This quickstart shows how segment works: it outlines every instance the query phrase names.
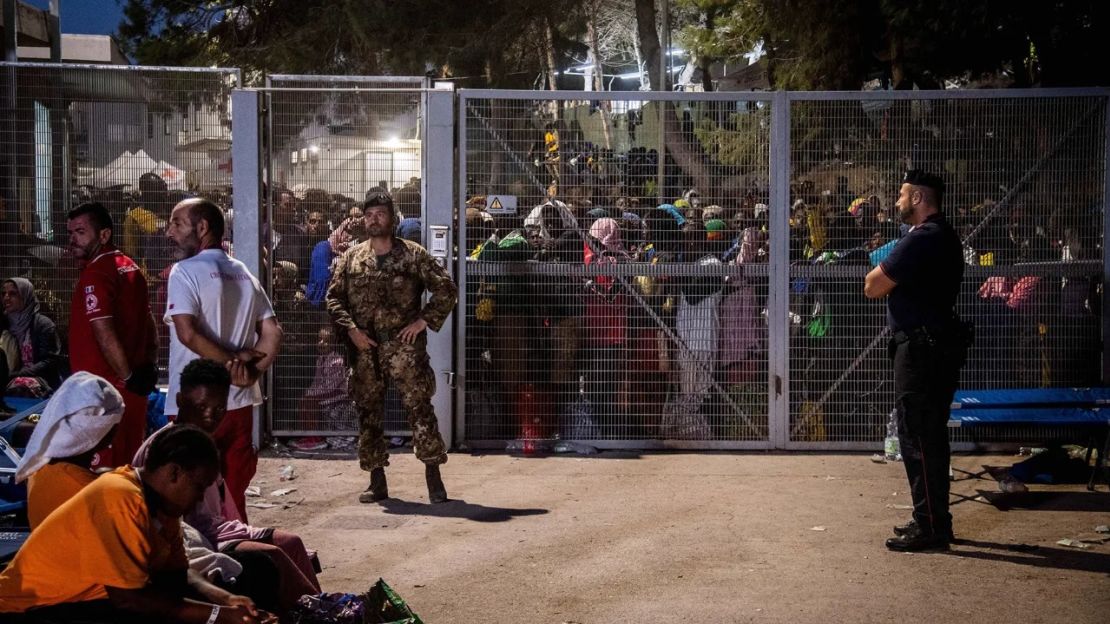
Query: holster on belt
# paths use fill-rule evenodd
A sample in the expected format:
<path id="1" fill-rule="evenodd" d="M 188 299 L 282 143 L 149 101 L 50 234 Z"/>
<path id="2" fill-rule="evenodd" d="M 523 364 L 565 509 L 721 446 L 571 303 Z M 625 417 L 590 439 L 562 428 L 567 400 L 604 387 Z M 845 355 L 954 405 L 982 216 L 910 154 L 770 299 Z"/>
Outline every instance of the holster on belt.
<path id="1" fill-rule="evenodd" d="M 951 323 L 941 326 L 922 326 L 907 330 L 900 330 L 893 333 L 893 341 L 895 345 L 907 342 L 912 342 L 934 346 L 944 343 L 950 344 L 954 343 L 969 349 L 974 340 L 974 323 L 954 318 Z"/>

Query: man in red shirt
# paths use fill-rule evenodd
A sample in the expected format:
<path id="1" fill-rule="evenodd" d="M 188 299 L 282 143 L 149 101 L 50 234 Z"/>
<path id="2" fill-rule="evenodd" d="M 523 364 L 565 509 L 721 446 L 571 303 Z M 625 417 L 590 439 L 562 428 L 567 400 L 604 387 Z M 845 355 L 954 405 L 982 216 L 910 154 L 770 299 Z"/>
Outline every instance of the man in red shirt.
<path id="1" fill-rule="evenodd" d="M 112 245 L 113 222 L 106 208 L 96 201 L 79 205 L 67 215 L 69 250 L 82 268 L 71 302 L 69 338 L 70 361 L 73 371 L 87 371 L 109 380 L 124 397 L 125 410 L 110 448 L 100 452 L 93 462 L 94 467 L 127 465 L 145 439 L 147 399 L 157 384 L 157 331 L 151 311 L 146 279 L 136 263 Z"/>

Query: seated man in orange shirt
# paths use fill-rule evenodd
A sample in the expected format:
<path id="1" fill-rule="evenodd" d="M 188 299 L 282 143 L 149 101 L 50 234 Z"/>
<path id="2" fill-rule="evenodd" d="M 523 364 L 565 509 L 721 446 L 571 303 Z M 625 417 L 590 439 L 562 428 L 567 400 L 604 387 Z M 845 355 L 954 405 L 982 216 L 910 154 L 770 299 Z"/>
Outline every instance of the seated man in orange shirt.
<path id="1" fill-rule="evenodd" d="M 28 522 L 32 529 L 38 527 L 50 513 L 74 496 L 98 476 L 90 468 L 93 456 L 109 445 L 124 411 L 123 397 L 107 380 L 87 372 L 77 372 L 65 380 L 48 403 L 32 434 L 15 475 L 17 483 L 28 480 Z"/>
<path id="2" fill-rule="evenodd" d="M 187 568 L 180 517 L 195 505 L 219 473 L 219 457 L 214 443 L 206 433 L 192 426 L 179 426 L 159 437 L 151 444 L 146 468 L 137 469 L 125 466 L 98 478 L 47 517 L 28 539 L 9 566 L 0 575 L 0 612 L 6 622 L 62 621 L 78 618 L 83 622 L 180 622 L 188 624 L 276 623 L 274 616 L 257 610 L 250 598 L 234 595 L 211 584 Z"/>

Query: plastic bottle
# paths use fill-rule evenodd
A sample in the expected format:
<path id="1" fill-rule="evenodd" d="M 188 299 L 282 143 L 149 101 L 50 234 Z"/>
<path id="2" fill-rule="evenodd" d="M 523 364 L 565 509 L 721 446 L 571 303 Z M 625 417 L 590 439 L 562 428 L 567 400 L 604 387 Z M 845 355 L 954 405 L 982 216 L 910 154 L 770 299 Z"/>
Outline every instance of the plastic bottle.
<path id="1" fill-rule="evenodd" d="M 887 461 L 901 461 L 902 457 L 900 451 L 897 429 L 896 414 L 896 410 L 892 410 L 887 425 L 886 436 L 884 442 L 884 456 Z"/>
<path id="2" fill-rule="evenodd" d="M 279 481 L 290 481 L 296 478 L 297 474 L 293 466 L 291 465 L 285 465 L 280 468 L 279 475 Z"/>

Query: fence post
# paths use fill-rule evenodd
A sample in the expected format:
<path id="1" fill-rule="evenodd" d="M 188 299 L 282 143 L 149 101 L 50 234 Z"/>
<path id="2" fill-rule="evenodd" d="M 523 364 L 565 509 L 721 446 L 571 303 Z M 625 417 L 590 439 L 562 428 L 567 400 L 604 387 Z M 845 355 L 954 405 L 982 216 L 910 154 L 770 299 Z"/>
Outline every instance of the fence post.
<path id="1" fill-rule="evenodd" d="M 423 165 L 423 199 L 425 208 L 424 237 L 430 252 L 449 272 L 453 272 L 453 233 L 455 228 L 454 181 L 454 92 L 450 83 L 444 83 L 447 88 L 425 91 Z M 451 319 L 437 332 L 429 332 L 427 342 L 431 366 L 437 377 L 435 393 L 432 402 L 445 443 L 451 448 L 454 440 L 453 388 L 455 376 L 455 320 Z M 462 306 L 457 306 L 455 315 L 461 314 Z"/>
<path id="2" fill-rule="evenodd" d="M 1101 308 L 1102 324 L 1102 362 L 1101 379 L 1104 384 L 1110 383 L 1110 351 L 1107 347 L 1107 341 L 1110 337 L 1110 292 L 1105 285 L 1110 275 L 1110 252 L 1106 248 L 1106 241 L 1110 241 L 1110 220 L 1107 216 L 1110 211 L 1110 91 L 1106 91 L 1103 96 L 1105 111 L 1105 119 L 1103 140 L 1104 150 L 1103 164 L 1104 174 L 1102 210 L 1102 222 L 1103 226 L 1102 243 L 1102 280 L 1103 284 Z"/>
<path id="3" fill-rule="evenodd" d="M 235 257 L 246 265 L 253 275 L 262 280 L 263 276 L 259 243 L 260 222 L 259 193 L 261 186 L 260 171 L 259 92 L 236 89 L 232 93 L 232 147 L 233 251 Z M 256 449 L 261 446 L 262 410 L 257 405 L 253 411 L 252 442 Z"/>
<path id="4" fill-rule="evenodd" d="M 468 253 L 465 208 L 469 189 L 467 183 L 468 160 L 467 139 L 467 97 L 466 90 L 460 90 L 457 94 L 456 140 L 457 158 L 457 185 L 458 192 L 456 208 L 458 216 L 456 234 L 457 257 L 456 274 L 459 302 L 453 323 L 455 328 L 459 346 L 455 362 L 456 372 L 455 376 L 456 384 L 453 390 L 455 401 L 455 422 L 458 433 L 457 440 L 465 442 L 467 438 L 466 390 L 467 378 L 467 362 L 466 349 L 468 336 L 466 319 L 467 301 L 467 261 Z"/>
<path id="5" fill-rule="evenodd" d="M 788 92 L 774 92 L 771 107 L 770 176 L 769 218 L 770 238 L 768 317 L 769 344 L 768 349 L 769 395 L 768 426 L 769 440 L 774 448 L 783 448 L 787 445 L 790 419 L 790 404 L 788 319 L 790 270 L 789 259 L 790 173 L 790 101 Z"/>

